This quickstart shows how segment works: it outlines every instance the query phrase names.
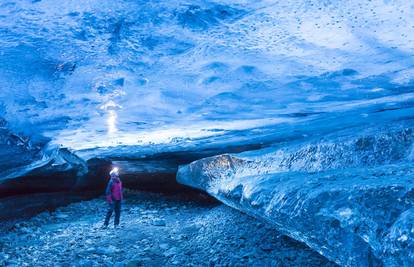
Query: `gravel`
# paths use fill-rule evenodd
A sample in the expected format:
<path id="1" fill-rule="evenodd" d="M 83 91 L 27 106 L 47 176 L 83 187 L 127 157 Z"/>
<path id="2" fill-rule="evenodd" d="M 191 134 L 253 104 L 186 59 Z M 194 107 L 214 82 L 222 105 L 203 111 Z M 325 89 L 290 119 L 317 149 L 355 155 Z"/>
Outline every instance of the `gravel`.
<path id="1" fill-rule="evenodd" d="M 191 200 L 180 197 L 144 192 L 128 191 L 122 207 L 121 224 L 119 228 L 109 227 L 103 230 L 102 225 L 107 206 L 103 198 L 71 204 L 51 212 L 44 212 L 28 220 L 19 222 L 0 228 L 0 266 L 154 266 L 311 266 L 336 266 L 303 244 L 289 238 L 255 219 L 221 204 Z"/>

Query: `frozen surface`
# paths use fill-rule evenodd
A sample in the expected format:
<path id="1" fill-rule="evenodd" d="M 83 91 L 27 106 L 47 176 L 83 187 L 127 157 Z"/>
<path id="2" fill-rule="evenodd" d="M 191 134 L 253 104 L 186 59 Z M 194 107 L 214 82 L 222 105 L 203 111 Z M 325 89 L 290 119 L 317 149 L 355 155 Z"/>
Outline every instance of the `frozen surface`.
<path id="1" fill-rule="evenodd" d="M 414 38 L 413 10 L 411 1 L 273 1 L 127 1 L 95 0 L 43 1 L 5 0 L 0 7 L 0 116 L 6 120 L 11 131 L 36 143 L 50 142 L 78 151 L 87 150 L 92 157 L 103 152 L 111 155 L 111 150 L 123 146 L 128 153 L 140 152 L 143 146 L 162 144 L 177 144 L 186 148 L 208 138 L 227 143 L 242 142 L 258 137 L 266 137 L 271 130 L 275 138 L 295 137 L 329 131 L 344 127 L 390 120 L 412 113 L 413 99 L 412 86 Z"/>
<path id="2" fill-rule="evenodd" d="M 304 242 L 328 258 L 343 266 L 412 266 L 414 262 L 412 251 L 413 239 L 414 169 L 412 154 L 414 139 L 414 132 L 412 127 L 395 128 L 391 126 L 381 131 L 364 130 L 352 137 L 344 137 L 339 134 L 327 136 L 309 143 L 293 145 L 277 149 L 268 149 L 233 155 L 223 155 L 202 159 L 185 166 L 180 167 L 177 178 L 179 182 L 204 190 L 229 205 L 265 220 L 277 227 L 281 231 L 296 239 Z"/>
<path id="3" fill-rule="evenodd" d="M 6 181 L 12 180 L 24 187 L 36 176 L 46 186 L 60 186 L 62 177 L 69 189 L 89 170 L 91 160 L 97 166 L 105 160 L 114 160 L 131 172 L 174 172 L 177 165 L 208 156 L 257 149 L 247 154 L 209 158 L 180 169 L 179 178 L 181 182 L 206 190 L 225 202 L 269 221 L 291 236 L 306 243 L 329 258 L 345 265 L 381 261 L 388 265 L 411 264 L 412 233 L 411 228 L 411 167 L 414 157 L 412 122 L 414 111 L 414 2 L 409 0 L 335 1 L 219 0 L 215 1 L 67 0 L 2 0 L 0 7 L 0 189 L 7 192 Z M 136 161 L 147 157 L 146 163 Z"/>

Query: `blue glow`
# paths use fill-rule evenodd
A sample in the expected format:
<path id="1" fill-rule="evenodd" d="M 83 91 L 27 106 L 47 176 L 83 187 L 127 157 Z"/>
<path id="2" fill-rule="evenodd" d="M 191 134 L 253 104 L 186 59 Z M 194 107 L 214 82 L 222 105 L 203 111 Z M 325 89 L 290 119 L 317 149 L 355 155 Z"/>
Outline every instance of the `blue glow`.
<path id="1" fill-rule="evenodd" d="M 411 193 L 412 187 L 414 91 L 414 2 L 409 0 L 335 1 L 291 0 L 143 1 L 118 0 L 58 1 L 3 0 L 0 7 L 0 182 L 36 174 L 71 171 L 79 176 L 87 174 L 89 159 L 120 161 L 136 171 L 136 161 L 173 154 L 183 156 L 164 168 L 175 171 L 180 163 L 179 181 L 206 191 L 227 204 L 266 220 L 286 234 L 305 243 L 329 259 L 346 266 L 362 266 L 369 255 L 387 266 L 414 266 L 412 226 Z M 371 217 L 366 211 L 376 200 L 383 215 Z M 334 190 L 344 198 L 340 204 L 328 196 Z M 280 220 L 281 216 L 297 217 L 297 223 Z M 219 154 L 257 150 L 227 157 Z M 313 205 L 321 199 L 333 206 Z M 361 204 L 345 204 L 347 197 Z M 215 158 L 200 159 L 212 155 L 220 155 Z M 313 224 L 320 215 L 320 225 Z M 395 189 L 396 195 L 385 195 Z M 398 201 L 406 197 L 404 206 Z"/>

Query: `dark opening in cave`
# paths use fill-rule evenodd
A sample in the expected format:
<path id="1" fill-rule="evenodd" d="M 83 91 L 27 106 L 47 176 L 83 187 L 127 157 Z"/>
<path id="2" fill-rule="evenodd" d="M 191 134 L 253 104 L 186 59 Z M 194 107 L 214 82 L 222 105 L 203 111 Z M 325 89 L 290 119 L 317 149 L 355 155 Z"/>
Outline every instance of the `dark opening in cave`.
<path id="1" fill-rule="evenodd" d="M 2 211 L 0 214 L 0 221 L 12 220 L 16 220 L 30 217 L 38 213 L 46 210 L 51 211 L 61 206 L 67 205 L 74 202 L 91 199 L 103 196 L 106 184 L 108 180 L 109 170 L 114 166 L 119 166 L 121 169 L 121 178 L 125 189 L 158 193 L 174 196 L 178 197 L 184 201 L 197 201 L 201 203 L 213 203 L 217 202 L 216 200 L 204 192 L 178 183 L 176 180 L 176 174 L 178 166 L 178 162 L 186 162 L 186 160 L 176 158 L 172 160 L 159 159 L 161 160 L 132 160 L 114 161 L 99 159 L 91 159 L 87 161 L 88 171 L 86 174 L 79 176 L 77 170 L 73 169 L 61 171 L 50 172 L 40 169 L 33 171 L 26 176 L 4 182 L 0 186 L 0 208 Z"/>

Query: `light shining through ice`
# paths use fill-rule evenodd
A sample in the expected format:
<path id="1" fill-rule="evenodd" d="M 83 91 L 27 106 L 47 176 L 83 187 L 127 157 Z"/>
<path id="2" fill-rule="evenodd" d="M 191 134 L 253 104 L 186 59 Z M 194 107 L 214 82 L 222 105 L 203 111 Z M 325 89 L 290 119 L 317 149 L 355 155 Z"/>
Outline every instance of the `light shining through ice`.
<path id="1" fill-rule="evenodd" d="M 109 110 L 108 113 L 108 117 L 107 121 L 108 127 L 108 134 L 112 134 L 116 133 L 117 129 L 116 125 L 117 121 L 117 115 L 115 111 L 113 110 Z"/>
<path id="2" fill-rule="evenodd" d="M 113 160 L 119 162 L 123 172 L 171 171 L 173 177 L 180 164 L 177 179 L 180 183 L 202 189 L 226 204 L 263 220 L 285 234 L 304 243 L 330 260 L 344 266 L 414 266 L 414 230 L 414 179 L 413 175 L 414 145 L 414 0 L 328 1 L 304 0 L 273 1 L 219 0 L 211 1 L 191 0 L 165 1 L 93 0 L 41 1 L 3 0 L 0 7 L 0 193 L 11 194 L 6 181 L 22 181 L 23 187 L 32 181 L 29 177 L 68 172 L 79 177 L 86 177 L 91 165 Z"/>

